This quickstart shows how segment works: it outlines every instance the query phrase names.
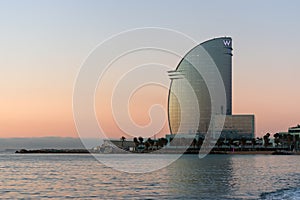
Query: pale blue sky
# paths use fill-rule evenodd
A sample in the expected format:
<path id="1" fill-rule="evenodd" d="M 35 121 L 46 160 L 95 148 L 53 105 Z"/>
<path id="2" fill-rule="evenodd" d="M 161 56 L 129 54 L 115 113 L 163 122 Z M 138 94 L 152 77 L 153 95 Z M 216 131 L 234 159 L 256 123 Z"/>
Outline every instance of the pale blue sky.
<path id="1" fill-rule="evenodd" d="M 289 126 L 300 122 L 300 110 L 298 102 L 300 102 L 299 85 L 300 63 L 298 54 L 300 50 L 300 39 L 299 35 L 300 25 L 300 1 L 278 1 L 274 0 L 262 1 L 216 1 L 166 1 L 157 0 L 147 1 L 130 0 L 118 1 L 95 1 L 53 0 L 49 1 L 27 0 L 22 1 L 8 0 L 0 0 L 0 87 L 1 93 L 0 107 L 3 113 L 0 121 L 3 125 L 0 129 L 0 136 L 23 136 L 36 135 L 27 131 L 21 131 L 14 127 L 19 123 L 34 124 L 38 122 L 34 119 L 41 117 L 39 123 L 44 124 L 46 130 L 33 127 L 40 132 L 46 131 L 49 118 L 43 118 L 40 111 L 49 107 L 54 110 L 59 110 L 63 107 L 68 107 L 66 118 L 71 117 L 71 107 L 72 87 L 81 64 L 91 50 L 98 44 L 110 36 L 129 29 L 148 26 L 160 27 L 174 29 L 182 32 L 201 42 L 216 36 L 232 36 L 234 45 L 234 87 L 234 111 L 240 113 L 254 113 L 257 117 L 257 133 L 261 134 L 267 131 L 285 130 Z M 58 129 L 51 129 L 52 135 L 74 135 L 74 130 L 70 124 L 69 128 L 63 128 L 65 123 L 72 123 L 68 120 L 51 122 Z M 50 118 L 55 118 L 63 114 L 53 111 L 45 114 Z M 23 108 L 28 106 L 33 114 Z"/>

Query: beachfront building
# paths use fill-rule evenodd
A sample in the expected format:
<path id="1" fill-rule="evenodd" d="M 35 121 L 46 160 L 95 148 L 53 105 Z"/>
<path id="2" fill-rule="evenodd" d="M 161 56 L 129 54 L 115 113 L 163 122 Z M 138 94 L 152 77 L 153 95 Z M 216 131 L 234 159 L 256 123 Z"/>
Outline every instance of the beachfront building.
<path id="1" fill-rule="evenodd" d="M 298 124 L 298 125 L 294 127 L 290 127 L 288 130 L 288 133 L 292 135 L 292 136 L 296 138 L 297 136 L 299 139 L 300 135 L 300 124 Z"/>
<path id="2" fill-rule="evenodd" d="M 274 135 L 275 139 L 274 140 L 274 146 L 276 146 L 286 148 L 298 150 L 300 149 L 300 126 L 298 123 L 298 125 L 294 127 L 290 127 L 287 132 L 279 132 L 275 134 Z"/>
<path id="3" fill-rule="evenodd" d="M 254 135 L 255 127 L 254 115 L 227 115 L 222 129 L 220 138 L 224 138 L 225 139 L 230 138 L 239 139 L 243 138 L 251 140 L 251 139 L 255 137 Z"/>
<path id="4" fill-rule="evenodd" d="M 171 137 L 175 134 L 179 135 L 185 138 L 205 136 L 210 127 L 213 132 L 214 125 L 218 123 L 218 116 L 222 116 L 224 124 L 221 137 L 228 138 L 253 138 L 255 130 L 254 121 L 254 115 L 232 115 L 232 39 L 229 37 L 220 37 L 202 43 L 195 47 L 187 53 L 177 66 L 176 70 L 168 72 L 171 81 L 168 105 L 169 125 L 171 133 Z M 220 87 L 224 88 L 225 93 L 218 93 Z M 196 97 L 198 105 L 195 106 L 193 99 Z M 212 92 L 218 94 L 214 94 L 216 98 L 211 98 Z M 226 101 L 219 100 L 224 98 Z M 221 76 L 221 84 L 219 82 Z M 194 126 L 196 122 L 198 125 Z M 208 87 L 209 82 L 210 88 Z M 212 105 L 214 106 L 212 110 Z"/>
<path id="5" fill-rule="evenodd" d="M 287 132 L 279 132 L 277 133 L 279 138 L 281 139 L 285 139 L 290 138 L 289 140 L 298 141 L 300 138 L 300 126 L 298 123 L 298 125 L 294 127 L 290 127 Z"/>
<path id="6" fill-rule="evenodd" d="M 291 147 L 292 151 L 294 148 L 297 152 L 300 148 L 300 124 L 298 124 L 298 125 L 294 127 L 290 127 L 288 130 L 288 134 L 291 135 L 292 139 L 292 143 Z"/>

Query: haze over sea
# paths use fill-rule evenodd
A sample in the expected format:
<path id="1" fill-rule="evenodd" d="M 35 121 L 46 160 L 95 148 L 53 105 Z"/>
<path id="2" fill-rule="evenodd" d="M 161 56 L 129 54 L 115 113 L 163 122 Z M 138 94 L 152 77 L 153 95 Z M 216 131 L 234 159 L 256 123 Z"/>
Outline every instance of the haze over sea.
<path id="1" fill-rule="evenodd" d="M 20 1 L 2 0 L 0 4 L 0 92 L 0 199 L 181 199 L 300 199 L 300 157 L 293 155 L 210 155 L 200 160 L 197 155 L 184 155 L 169 166 L 153 172 L 136 174 L 117 171 L 101 163 L 90 154 L 13 154 L 18 149 L 77 149 L 90 148 L 102 145 L 100 138 L 121 139 L 124 135 L 127 141 L 134 137 L 159 138 L 171 133 L 168 121 L 168 108 L 170 77 L 168 71 L 174 71 L 184 55 L 197 45 L 207 40 L 226 36 L 232 38 L 232 67 L 230 71 L 232 104 L 232 114 L 255 114 L 255 137 L 262 137 L 267 133 L 283 132 L 300 123 L 299 88 L 300 61 L 299 57 L 300 47 L 300 0 L 264 0 L 241 1 L 157 0 L 148 1 L 132 0 L 115 1 L 111 0 L 45 0 L 41 1 L 27 0 Z M 97 154 L 99 160 L 105 159 L 130 169 L 150 169 L 150 162 L 159 165 L 168 161 L 167 155 L 155 154 L 130 154 L 130 164 L 124 165 L 125 155 Z M 184 45 L 190 38 L 194 41 L 191 46 Z M 156 125 L 162 124 L 162 129 L 152 128 L 151 124 Z M 151 29 L 162 30 L 158 32 L 146 32 Z M 181 105 L 190 104 L 191 97 Z M 176 33 L 186 37 L 174 37 Z M 76 101 L 82 109 L 77 110 Z M 137 33 L 125 37 L 127 33 Z M 172 35 L 165 35 L 165 30 Z M 122 101 L 123 97 L 131 97 Z M 86 80 L 80 78 L 83 74 Z M 96 134 L 100 131 L 106 134 Z M 97 60 L 107 62 L 103 64 Z"/>
<path id="2" fill-rule="evenodd" d="M 0 195 L 2 199 L 59 199 L 63 198 L 102 199 L 300 199 L 300 187 L 299 156 L 247 155 L 211 155 L 199 160 L 197 155 L 184 155 L 178 160 L 166 168 L 150 173 L 137 174 L 120 172 L 110 168 L 100 163 L 91 155 L 44 155 L 40 154 L 28 155 L 19 155 L 6 153 L 0 155 Z M 132 158 L 133 168 L 135 161 L 151 159 L 158 163 L 164 159 L 165 155 L 138 154 Z M 113 154 L 115 155 L 97 155 L 118 161 L 123 155 Z"/>

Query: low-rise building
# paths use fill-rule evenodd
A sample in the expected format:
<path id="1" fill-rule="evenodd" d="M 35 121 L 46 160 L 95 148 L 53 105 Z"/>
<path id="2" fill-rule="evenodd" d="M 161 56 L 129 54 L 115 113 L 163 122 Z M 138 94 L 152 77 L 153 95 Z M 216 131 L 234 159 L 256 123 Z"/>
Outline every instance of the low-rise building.
<path id="1" fill-rule="evenodd" d="M 300 126 L 298 123 L 298 125 L 294 127 L 290 127 L 287 132 L 279 132 L 273 136 L 275 136 L 275 137 L 274 141 L 276 145 L 277 146 L 286 147 L 292 150 L 295 149 L 295 150 L 299 150 L 300 148 Z"/>

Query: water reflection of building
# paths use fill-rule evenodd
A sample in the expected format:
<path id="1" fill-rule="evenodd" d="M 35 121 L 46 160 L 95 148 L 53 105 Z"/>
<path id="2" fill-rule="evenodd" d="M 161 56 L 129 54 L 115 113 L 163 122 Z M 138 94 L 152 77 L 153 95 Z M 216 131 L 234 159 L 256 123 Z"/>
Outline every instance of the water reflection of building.
<path id="1" fill-rule="evenodd" d="M 168 106 L 169 118 L 169 123 L 171 134 L 186 135 L 182 137 L 195 134 L 201 135 L 205 135 L 208 130 L 211 119 L 212 111 L 212 99 L 210 98 L 210 94 L 204 79 L 198 71 L 206 70 L 208 74 L 212 75 L 209 80 L 213 82 L 217 75 L 212 73 L 210 70 L 216 66 L 222 78 L 226 95 L 226 105 L 218 104 L 217 112 L 213 115 L 226 115 L 225 121 L 221 136 L 225 138 L 254 138 L 254 115 L 232 115 L 232 39 L 229 37 L 222 37 L 209 40 L 200 44 L 187 53 L 178 65 L 175 71 L 169 71 L 169 75 L 171 83 Z M 183 84 L 183 80 L 187 80 L 194 91 L 198 101 L 200 116 L 198 128 L 194 130 L 191 129 L 191 125 L 194 119 L 194 115 L 188 115 L 184 112 L 195 112 L 192 108 L 191 101 L 186 84 Z M 187 116 L 191 119 L 185 119 L 183 123 L 181 116 Z M 219 99 L 214 99 L 215 104 Z"/>
<path id="2" fill-rule="evenodd" d="M 181 197 L 178 199 L 229 199 L 228 197 L 232 192 L 233 186 L 240 187 L 232 174 L 237 172 L 233 170 L 233 163 L 237 166 L 238 162 L 233 160 L 231 156 L 221 156 L 219 157 L 207 157 L 203 159 L 195 159 L 195 157 L 183 157 L 177 160 L 168 167 L 164 169 L 169 178 L 165 179 L 169 192 L 176 196 Z"/>

